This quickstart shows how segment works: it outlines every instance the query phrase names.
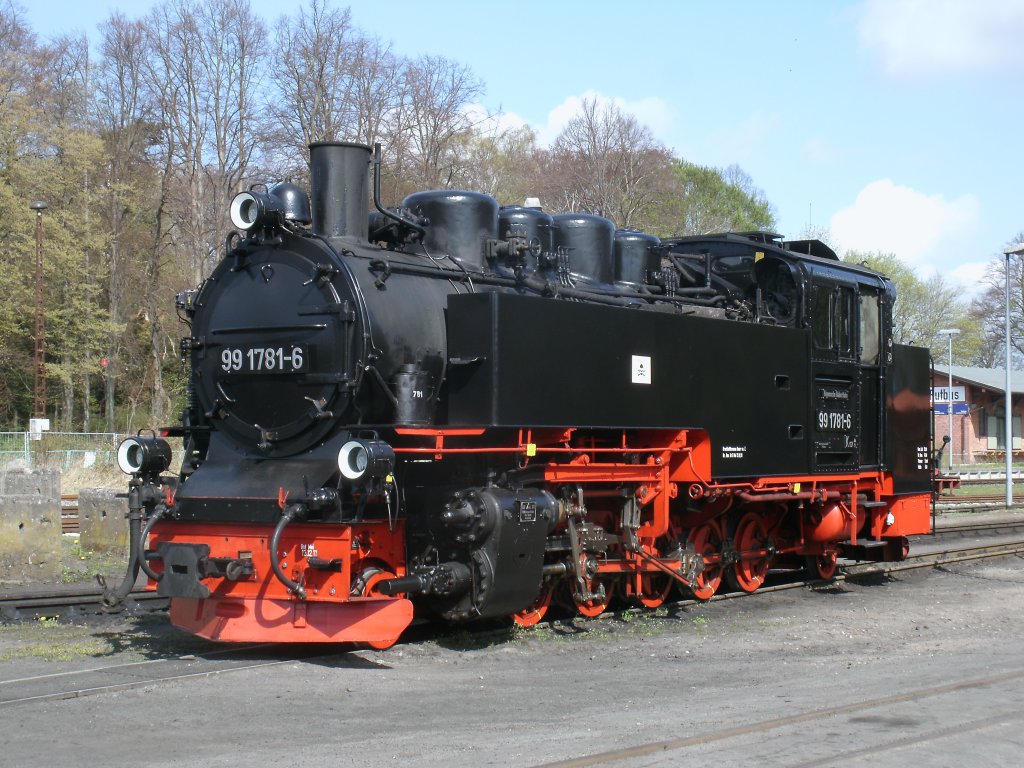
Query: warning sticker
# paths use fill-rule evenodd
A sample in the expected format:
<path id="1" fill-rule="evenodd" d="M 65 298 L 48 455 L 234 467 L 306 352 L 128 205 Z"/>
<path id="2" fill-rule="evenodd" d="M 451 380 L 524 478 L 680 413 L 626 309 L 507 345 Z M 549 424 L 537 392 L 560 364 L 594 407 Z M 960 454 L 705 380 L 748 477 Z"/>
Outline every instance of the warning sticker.
<path id="1" fill-rule="evenodd" d="M 635 384 L 652 384 L 652 364 L 650 356 L 632 355 L 632 376 L 631 381 Z"/>

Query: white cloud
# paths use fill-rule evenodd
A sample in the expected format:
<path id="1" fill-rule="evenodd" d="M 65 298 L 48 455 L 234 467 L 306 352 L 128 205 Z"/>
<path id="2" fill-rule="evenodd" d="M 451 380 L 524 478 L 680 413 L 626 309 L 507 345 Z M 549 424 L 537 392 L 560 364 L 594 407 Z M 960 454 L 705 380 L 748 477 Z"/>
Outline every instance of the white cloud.
<path id="1" fill-rule="evenodd" d="M 949 281 L 964 288 L 967 294 L 972 295 L 979 293 L 986 287 L 983 281 L 991 266 L 991 261 L 986 262 L 974 261 L 962 264 L 943 274 Z"/>
<path id="2" fill-rule="evenodd" d="M 888 178 L 869 183 L 861 190 L 853 204 L 832 216 L 829 229 L 843 250 L 876 251 L 894 253 L 910 266 L 917 268 L 952 266 L 951 261 L 957 257 L 947 246 L 951 241 L 958 241 L 970 232 L 979 219 L 979 201 L 972 195 L 963 195 L 949 202 L 941 195 L 928 195 L 905 186 L 896 185 Z"/>
<path id="3" fill-rule="evenodd" d="M 599 105 L 613 104 L 623 112 L 633 115 L 640 124 L 648 127 L 656 138 L 664 142 L 673 127 L 672 110 L 666 101 L 657 97 L 648 97 L 633 101 L 626 100 L 619 97 L 608 97 L 595 90 L 589 90 L 581 94 L 568 97 L 560 104 L 550 111 L 545 124 L 532 126 L 538 135 L 538 142 L 542 145 L 550 145 L 569 121 L 581 112 L 583 100 L 596 100 Z"/>
<path id="4" fill-rule="evenodd" d="M 507 130 L 519 128 L 527 124 L 526 120 L 516 113 L 512 112 L 502 112 L 492 113 L 483 105 L 476 102 L 465 107 L 464 112 L 481 133 L 491 135 L 499 135 Z"/>
<path id="5" fill-rule="evenodd" d="M 862 46 L 878 55 L 885 70 L 893 75 L 908 76 L 983 72 L 1020 71 L 1024 60 L 1019 51 L 1020 40 L 1024 35 L 1024 3 L 1016 0 L 865 0 L 861 10 L 858 32 Z"/>

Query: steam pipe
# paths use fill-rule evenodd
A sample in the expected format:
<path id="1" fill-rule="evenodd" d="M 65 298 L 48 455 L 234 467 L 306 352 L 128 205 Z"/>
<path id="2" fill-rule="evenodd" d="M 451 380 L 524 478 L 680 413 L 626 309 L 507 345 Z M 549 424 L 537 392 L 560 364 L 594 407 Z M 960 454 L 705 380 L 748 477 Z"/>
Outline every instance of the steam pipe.
<path id="1" fill-rule="evenodd" d="M 375 207 L 381 214 L 397 223 L 418 233 L 421 238 L 425 235 L 426 229 L 418 223 L 414 222 L 384 208 L 380 201 L 381 173 L 381 147 L 380 143 L 375 143 L 373 153 L 373 202 Z"/>
<path id="2" fill-rule="evenodd" d="M 141 546 L 141 531 L 144 505 L 155 503 L 159 489 L 147 483 L 143 485 L 139 478 L 133 478 L 128 494 L 129 546 L 129 557 L 125 576 L 121 584 L 115 589 L 105 589 L 101 599 L 106 608 L 114 608 L 120 606 L 134 587 L 137 580 L 142 557 Z M 101 575 L 97 575 L 97 581 L 103 588 L 107 585 Z"/>
<path id="3" fill-rule="evenodd" d="M 146 575 L 148 577 L 154 581 L 158 582 L 163 578 L 163 573 L 158 573 L 152 570 L 146 561 L 146 556 L 145 545 L 149 534 L 153 526 L 167 511 L 166 505 L 160 504 L 154 511 L 147 521 L 139 537 L 138 556 L 139 566 Z"/>
<path id="4" fill-rule="evenodd" d="M 289 505 L 285 510 L 273 533 L 270 543 L 270 562 L 274 574 L 285 587 L 300 600 L 306 600 L 306 591 L 302 585 L 289 579 L 283 571 L 279 563 L 278 546 L 284 528 L 301 514 L 301 505 Z"/>
<path id="5" fill-rule="evenodd" d="M 620 306 L 631 306 L 633 300 L 651 301 L 708 306 L 714 306 L 723 302 L 726 297 L 702 298 L 706 288 L 693 289 L 700 294 L 693 297 L 686 293 L 681 297 L 668 297 L 652 293 L 618 292 L 594 288 L 586 290 L 576 289 L 549 283 L 533 276 L 526 277 L 520 280 L 489 275 L 475 275 L 472 279 L 479 284 L 515 288 L 525 287 L 542 294 L 555 294 L 571 298 L 579 298 L 598 303 Z M 427 268 L 375 259 L 369 264 L 371 269 L 388 269 L 393 273 L 407 274 L 442 279 L 458 279 L 460 274 L 440 271 L 436 268 Z"/>
<path id="6" fill-rule="evenodd" d="M 668 251 L 667 256 L 675 268 L 692 284 L 696 285 L 698 281 L 697 276 L 672 253 Z"/>
<path id="7" fill-rule="evenodd" d="M 821 501 L 841 499 L 845 495 L 838 491 L 822 491 L 785 492 L 760 494 L 745 492 L 739 492 L 735 494 L 740 500 L 746 503 L 802 500 Z M 864 494 L 858 494 L 857 499 L 858 504 L 866 503 L 868 497 Z"/>
<path id="8" fill-rule="evenodd" d="M 134 587 L 138 577 L 140 559 L 139 546 L 139 534 L 141 526 L 141 509 L 137 514 L 129 513 L 129 538 L 130 546 L 127 570 L 122 583 L 115 589 L 105 589 L 101 599 L 104 606 L 108 608 L 115 608 L 120 606 Z M 105 587 L 105 581 L 101 575 L 97 574 L 97 580 L 101 586 Z"/>

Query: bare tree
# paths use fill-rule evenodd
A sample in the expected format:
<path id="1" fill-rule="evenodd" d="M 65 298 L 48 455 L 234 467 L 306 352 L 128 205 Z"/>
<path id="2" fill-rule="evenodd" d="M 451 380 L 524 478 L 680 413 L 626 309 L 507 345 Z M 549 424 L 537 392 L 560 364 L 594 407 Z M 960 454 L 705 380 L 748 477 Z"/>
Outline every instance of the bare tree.
<path id="1" fill-rule="evenodd" d="M 354 114 L 353 82 L 358 36 L 352 25 L 350 11 L 328 8 L 326 0 L 313 0 L 308 10 L 301 6 L 296 17 L 281 17 L 276 28 L 276 48 L 280 52 L 270 77 L 281 97 L 270 101 L 269 108 L 278 125 L 279 143 L 291 150 L 291 160 L 296 166 L 307 157 L 307 147 L 311 142 L 351 138 L 353 125 L 358 122 Z"/>
<path id="2" fill-rule="evenodd" d="M 164 143 L 173 177 L 181 180 L 181 188 L 168 188 L 168 207 L 174 214 L 183 243 L 189 251 L 193 275 L 197 284 L 208 274 L 227 228 L 224 214 L 231 196 L 242 188 L 255 152 L 258 134 L 259 114 L 255 97 L 265 48 L 265 27 L 253 14 L 247 0 L 180 0 L 154 9 L 148 21 L 150 55 L 146 78 L 160 107 L 160 117 L 165 130 Z"/>
<path id="3" fill-rule="evenodd" d="M 599 213 L 614 219 L 622 226 L 634 226 L 643 211 L 656 202 L 661 193 L 671 157 L 666 148 L 655 140 L 649 129 L 612 103 L 600 104 L 597 99 L 585 99 L 579 114 L 569 121 L 554 142 L 551 155 L 552 166 L 560 185 L 563 206 L 570 211 L 585 211 Z"/>
<path id="4" fill-rule="evenodd" d="M 353 102 L 354 123 L 351 136 L 357 141 L 371 145 L 382 138 L 388 118 L 401 107 L 403 61 L 391 52 L 390 46 L 374 37 L 361 36 L 355 43 L 354 66 L 350 91 Z"/>
<path id="5" fill-rule="evenodd" d="M 972 302 L 971 314 L 982 326 L 985 343 L 981 355 L 984 365 L 1004 365 L 1006 332 L 1005 327 L 1007 276 L 1007 266 L 1009 270 L 1010 332 L 1012 365 L 1020 365 L 1024 359 L 1024 258 L 1019 254 L 1012 254 L 1007 258 L 1002 254 L 991 261 L 982 282 L 984 292 Z M 1024 230 L 1008 241 L 1006 245 L 1014 245 L 1024 241 Z"/>
<path id="6" fill-rule="evenodd" d="M 391 139 L 400 152 L 399 165 L 407 171 L 408 181 L 417 188 L 449 187 L 459 170 L 460 150 L 473 127 L 467 112 L 469 105 L 483 93 L 483 83 L 474 77 L 468 67 L 443 57 L 422 56 L 406 63 L 403 81 L 403 104 L 391 126 Z"/>
<path id="7" fill-rule="evenodd" d="M 104 141 L 106 176 L 102 183 L 100 213 L 109 232 L 107 302 L 111 322 L 118 332 L 111 335 L 106 350 L 107 363 L 103 370 L 104 384 L 104 411 L 107 431 L 116 430 L 116 397 L 118 376 L 128 376 L 153 382 L 152 396 L 156 411 L 161 412 L 166 399 L 158 365 L 140 365 L 138 361 L 147 360 L 147 350 L 140 349 L 135 333 L 124 333 L 133 303 L 139 301 L 152 309 L 159 286 L 144 277 L 151 271 L 151 260 L 161 257 L 152 227 L 150 211 L 157 204 L 155 171 L 147 155 L 148 148 L 159 140 L 158 128 L 155 121 L 156 107 L 148 98 L 143 79 L 147 54 L 145 26 L 142 21 L 131 21 L 116 13 L 101 26 L 101 58 L 98 65 L 95 112 L 97 126 Z M 153 310 L 149 335 L 153 348 L 159 348 L 160 314 Z"/>

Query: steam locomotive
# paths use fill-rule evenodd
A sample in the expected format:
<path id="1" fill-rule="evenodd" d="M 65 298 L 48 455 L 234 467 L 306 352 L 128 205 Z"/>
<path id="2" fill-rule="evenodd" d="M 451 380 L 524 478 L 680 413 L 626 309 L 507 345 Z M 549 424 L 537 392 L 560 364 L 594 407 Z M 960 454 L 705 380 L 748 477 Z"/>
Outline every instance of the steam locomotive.
<path id="1" fill-rule="evenodd" d="M 892 343 L 893 283 L 874 271 L 841 262 L 826 245 L 759 232 L 660 239 L 588 214 L 551 215 L 536 207 L 501 207 L 488 195 L 448 190 L 418 192 L 393 209 L 380 205 L 380 153 L 353 143 L 317 143 L 310 146 L 310 194 L 289 183 L 237 194 L 229 209 L 234 227 L 221 261 L 200 288 L 177 295 L 178 312 L 188 326 L 180 351 L 190 371 L 189 401 L 179 426 L 125 440 L 117 456 L 128 475 L 132 554 L 126 585 L 143 569 L 153 590 L 170 598 L 171 621 L 184 630 L 219 641 L 354 642 L 382 649 L 396 642 L 417 611 L 455 622 L 502 616 L 530 626 L 555 603 L 594 617 L 616 600 L 656 607 L 676 589 L 708 600 L 723 584 L 752 593 L 773 568 L 804 568 L 830 578 L 839 558 L 894 560 L 906 557 L 908 536 L 930 530 L 931 492 L 928 351 Z M 174 475 L 167 436 L 183 439 L 184 461 Z"/>

